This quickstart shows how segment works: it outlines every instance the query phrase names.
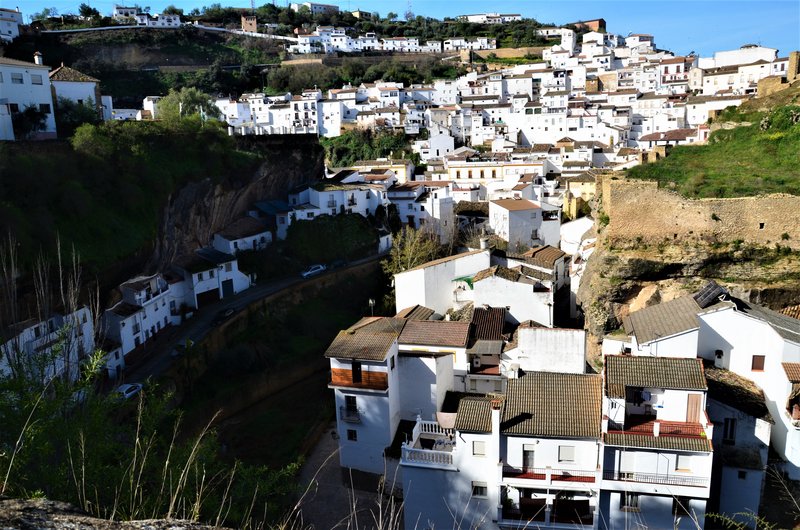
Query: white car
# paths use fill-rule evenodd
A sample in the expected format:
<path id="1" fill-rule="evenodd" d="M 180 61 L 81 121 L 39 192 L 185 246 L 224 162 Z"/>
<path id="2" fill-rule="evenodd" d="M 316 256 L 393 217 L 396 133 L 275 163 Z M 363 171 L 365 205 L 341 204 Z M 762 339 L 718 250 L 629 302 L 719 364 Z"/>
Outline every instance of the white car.
<path id="1" fill-rule="evenodd" d="M 132 384 L 123 384 L 119 386 L 115 391 L 120 395 L 121 399 L 127 400 L 139 393 L 142 389 L 142 385 L 137 383 Z"/>
<path id="2" fill-rule="evenodd" d="M 314 264 L 309 267 L 304 271 L 300 274 L 304 278 L 308 278 L 314 276 L 323 272 L 327 270 L 327 266 L 320 264 Z"/>

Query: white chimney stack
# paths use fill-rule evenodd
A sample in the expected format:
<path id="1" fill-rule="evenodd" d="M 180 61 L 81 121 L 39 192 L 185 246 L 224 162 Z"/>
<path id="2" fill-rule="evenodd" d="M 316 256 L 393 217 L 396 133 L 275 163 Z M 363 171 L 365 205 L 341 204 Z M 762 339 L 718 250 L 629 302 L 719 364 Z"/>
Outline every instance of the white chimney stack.
<path id="1" fill-rule="evenodd" d="M 653 435 L 654 437 L 658 437 L 660 433 L 660 423 L 657 421 L 655 421 L 653 427 Z"/>
<path id="2" fill-rule="evenodd" d="M 38 51 L 34 53 L 34 61 L 36 65 L 43 65 L 43 54 Z"/>

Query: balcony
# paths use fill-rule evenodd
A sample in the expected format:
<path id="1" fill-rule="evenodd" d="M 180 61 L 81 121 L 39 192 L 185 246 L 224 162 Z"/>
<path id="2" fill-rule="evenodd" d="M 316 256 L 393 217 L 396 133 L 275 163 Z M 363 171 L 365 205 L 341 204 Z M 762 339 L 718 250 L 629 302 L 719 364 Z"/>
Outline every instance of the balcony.
<path id="1" fill-rule="evenodd" d="M 340 419 L 345 422 L 352 423 L 361 423 L 362 421 L 361 417 L 363 412 L 360 409 L 351 407 L 343 406 L 339 406 L 340 414 Z"/>
<path id="2" fill-rule="evenodd" d="M 423 421 L 418 417 L 412 432 L 411 442 L 403 443 L 401 447 L 401 464 L 406 465 L 454 469 L 454 456 L 456 444 L 454 437 L 454 430 L 441 427 L 436 421 Z"/>
<path id="3" fill-rule="evenodd" d="M 335 208 L 337 206 L 337 202 L 333 199 L 331 199 L 327 201 L 327 207 L 331 208 Z"/>
<path id="4" fill-rule="evenodd" d="M 708 488 L 710 483 L 710 477 L 686 476 L 631 472 L 603 471 L 603 480 L 641 483 L 691 487 Z"/>
<path id="5" fill-rule="evenodd" d="M 595 470 L 553 469 L 549 467 L 543 468 L 529 468 L 525 467 L 521 468 L 503 465 L 503 478 L 523 479 L 543 482 L 544 484 L 563 483 L 596 483 L 599 473 Z"/>

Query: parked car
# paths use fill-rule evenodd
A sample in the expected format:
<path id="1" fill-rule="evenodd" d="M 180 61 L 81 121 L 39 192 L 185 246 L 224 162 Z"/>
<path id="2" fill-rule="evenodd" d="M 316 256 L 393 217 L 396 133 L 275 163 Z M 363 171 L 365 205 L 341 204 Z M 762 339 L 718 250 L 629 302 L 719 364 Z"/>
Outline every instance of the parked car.
<path id="1" fill-rule="evenodd" d="M 223 310 L 219 311 L 212 322 L 212 325 L 216 326 L 222 323 L 234 314 L 235 310 L 232 308 L 228 308 Z"/>
<path id="2" fill-rule="evenodd" d="M 340 259 L 339 259 L 332 261 L 329 267 L 332 271 L 333 270 L 345 267 L 347 264 L 346 260 Z"/>
<path id="3" fill-rule="evenodd" d="M 138 383 L 132 384 L 123 384 L 117 387 L 116 391 L 119 395 L 121 399 L 126 400 L 138 394 L 142 389 L 142 385 Z"/>
<path id="4" fill-rule="evenodd" d="M 300 274 L 304 278 L 308 278 L 322 273 L 327 270 L 327 266 L 320 264 L 315 264 L 310 266 Z"/>

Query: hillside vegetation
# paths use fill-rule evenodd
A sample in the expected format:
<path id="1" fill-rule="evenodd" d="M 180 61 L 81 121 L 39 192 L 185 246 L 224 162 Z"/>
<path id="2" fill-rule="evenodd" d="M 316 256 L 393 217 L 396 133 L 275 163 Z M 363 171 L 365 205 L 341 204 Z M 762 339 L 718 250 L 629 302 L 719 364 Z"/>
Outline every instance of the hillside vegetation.
<path id="1" fill-rule="evenodd" d="M 58 235 L 66 249 L 74 245 L 85 265 L 96 271 L 149 246 L 156 235 L 159 216 L 169 195 L 188 182 L 209 178 L 216 182 L 253 174 L 261 159 L 255 154 L 237 150 L 233 141 L 216 122 L 201 123 L 199 119 L 185 119 L 176 125 L 159 122 L 109 122 L 99 125 L 82 125 L 70 142 L 5 143 L 0 148 L 0 234 L 12 233 L 20 246 L 20 257 L 30 263 L 40 250 L 51 251 Z"/>
<path id="2" fill-rule="evenodd" d="M 778 106 L 770 111 L 761 112 L 749 107 L 739 111 L 729 111 L 723 114 L 724 121 L 739 121 L 754 120 L 749 124 L 730 129 L 721 129 L 711 134 L 707 146 L 675 146 L 668 156 L 655 163 L 637 166 L 627 171 L 630 178 L 658 181 L 660 186 L 671 188 L 688 197 L 734 197 L 773 193 L 787 193 L 800 195 L 800 166 L 798 160 L 800 149 L 800 105 Z"/>

